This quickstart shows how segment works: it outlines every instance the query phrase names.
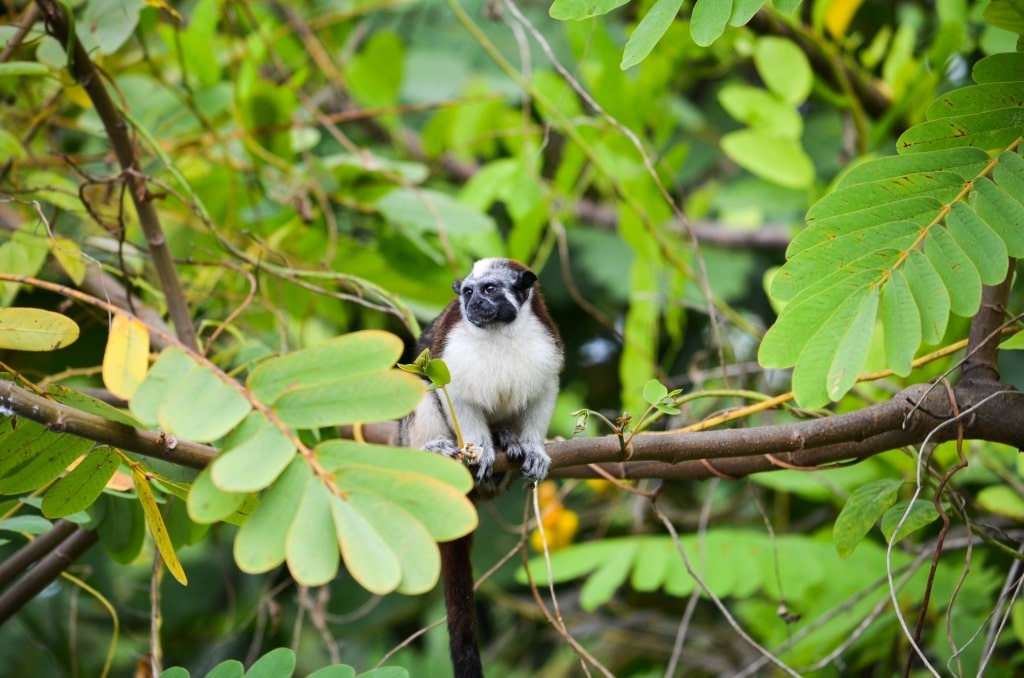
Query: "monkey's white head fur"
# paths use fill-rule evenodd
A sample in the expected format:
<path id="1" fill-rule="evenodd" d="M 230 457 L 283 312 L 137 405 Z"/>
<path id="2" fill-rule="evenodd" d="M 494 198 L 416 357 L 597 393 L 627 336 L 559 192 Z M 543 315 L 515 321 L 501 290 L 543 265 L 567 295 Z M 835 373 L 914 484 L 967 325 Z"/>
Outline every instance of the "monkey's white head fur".
<path id="1" fill-rule="evenodd" d="M 497 258 L 486 258 L 477 261 L 466 279 L 453 283 L 453 289 L 459 296 L 462 315 L 475 326 L 483 328 L 510 323 L 516 320 L 521 309 L 529 303 L 532 297 L 536 275 L 519 262 L 511 259 Z"/>

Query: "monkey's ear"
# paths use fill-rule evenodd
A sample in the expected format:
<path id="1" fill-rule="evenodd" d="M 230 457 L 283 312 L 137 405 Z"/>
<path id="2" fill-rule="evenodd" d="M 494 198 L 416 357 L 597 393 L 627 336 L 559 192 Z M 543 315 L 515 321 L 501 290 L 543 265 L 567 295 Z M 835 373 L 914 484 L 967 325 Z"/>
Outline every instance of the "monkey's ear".
<path id="1" fill-rule="evenodd" d="M 524 291 L 530 288 L 537 279 L 537 276 L 532 272 L 528 270 L 519 272 L 514 287 L 517 291 Z"/>
<path id="2" fill-rule="evenodd" d="M 461 293 L 462 280 L 455 280 L 452 285 L 452 288 L 456 295 L 460 295 Z"/>

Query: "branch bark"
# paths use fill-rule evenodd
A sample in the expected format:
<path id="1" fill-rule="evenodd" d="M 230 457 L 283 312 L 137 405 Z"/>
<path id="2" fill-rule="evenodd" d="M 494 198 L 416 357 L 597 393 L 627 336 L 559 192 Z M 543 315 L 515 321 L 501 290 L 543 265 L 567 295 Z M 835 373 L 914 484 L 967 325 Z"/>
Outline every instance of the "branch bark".
<path id="1" fill-rule="evenodd" d="M 179 440 L 162 433 L 139 429 L 67 406 L 7 381 L 0 381 L 0 411 L 20 416 L 43 425 L 54 432 L 67 433 L 187 467 L 202 469 L 216 456 L 217 448 L 184 440 Z"/>

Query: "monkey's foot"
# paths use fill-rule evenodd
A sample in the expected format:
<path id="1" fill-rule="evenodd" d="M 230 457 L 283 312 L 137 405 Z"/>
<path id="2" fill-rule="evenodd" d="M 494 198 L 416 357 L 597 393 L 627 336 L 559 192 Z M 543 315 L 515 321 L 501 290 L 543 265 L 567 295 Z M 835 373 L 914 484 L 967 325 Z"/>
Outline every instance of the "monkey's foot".
<path id="1" fill-rule="evenodd" d="M 522 462 L 521 475 L 528 480 L 538 482 L 547 476 L 551 461 L 542 444 L 522 440 L 511 431 L 507 430 L 499 430 L 496 435 L 499 445 L 504 449 L 510 460 Z"/>
<path id="2" fill-rule="evenodd" d="M 443 455 L 447 457 L 464 461 L 471 465 L 476 465 L 477 469 L 475 474 L 477 483 L 483 483 L 491 478 L 494 460 L 494 451 L 492 446 L 473 446 L 472 451 L 476 453 L 472 457 L 464 450 L 458 447 L 456 442 L 443 438 L 438 438 L 424 445 L 425 450 Z"/>

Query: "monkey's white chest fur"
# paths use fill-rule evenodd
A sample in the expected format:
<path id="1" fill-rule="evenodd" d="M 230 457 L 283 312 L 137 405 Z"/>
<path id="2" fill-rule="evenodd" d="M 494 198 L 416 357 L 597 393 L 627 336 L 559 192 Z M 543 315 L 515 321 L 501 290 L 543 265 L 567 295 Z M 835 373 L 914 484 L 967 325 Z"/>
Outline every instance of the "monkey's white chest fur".
<path id="1" fill-rule="evenodd" d="M 539 398 L 546 397 L 557 390 L 558 377 L 562 364 L 562 356 L 553 337 L 535 316 L 529 313 L 522 313 L 513 323 L 492 328 L 480 328 L 468 323 L 460 323 L 449 335 L 443 356 L 453 378 L 449 389 L 458 410 L 460 402 L 474 406 L 484 412 L 491 424 L 517 417 Z"/>

